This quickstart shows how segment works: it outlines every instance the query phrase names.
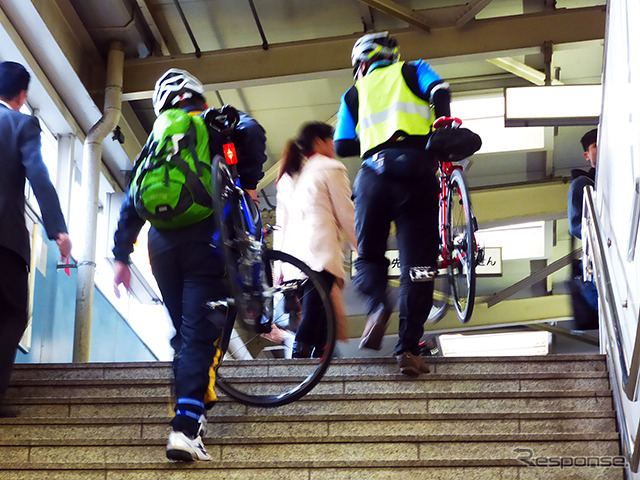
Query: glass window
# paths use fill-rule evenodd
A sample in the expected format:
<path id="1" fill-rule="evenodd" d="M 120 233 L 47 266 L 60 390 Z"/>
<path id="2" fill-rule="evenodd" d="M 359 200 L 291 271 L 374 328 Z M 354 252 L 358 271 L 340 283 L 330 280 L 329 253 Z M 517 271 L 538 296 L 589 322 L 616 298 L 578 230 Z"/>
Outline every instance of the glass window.
<path id="1" fill-rule="evenodd" d="M 43 160 L 48 170 L 51 181 L 55 184 L 55 180 L 57 172 L 57 162 L 58 148 L 57 141 L 53 134 L 43 122 L 40 122 L 41 131 L 41 151 Z M 25 194 L 26 201 L 33 210 L 39 215 L 41 214 L 37 201 L 30 186 L 27 183 Z M 32 115 L 29 109 L 25 104 L 20 111 L 28 115 Z"/>

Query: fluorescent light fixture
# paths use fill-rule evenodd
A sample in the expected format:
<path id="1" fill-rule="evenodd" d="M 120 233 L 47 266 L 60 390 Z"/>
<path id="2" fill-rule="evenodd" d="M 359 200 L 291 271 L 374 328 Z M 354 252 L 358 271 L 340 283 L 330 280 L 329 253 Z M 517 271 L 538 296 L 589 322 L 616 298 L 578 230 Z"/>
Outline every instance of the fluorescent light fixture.
<path id="1" fill-rule="evenodd" d="M 468 128 L 480 136 L 482 140 L 482 145 L 476 154 L 483 154 L 504 152 L 540 150 L 544 149 L 544 130 L 542 127 L 522 128 L 506 128 L 504 122 L 504 116 L 498 117 L 467 120 L 463 119 L 463 127 Z"/>
<path id="2" fill-rule="evenodd" d="M 539 150 L 544 149 L 544 128 L 505 128 L 504 120 L 505 108 L 503 92 L 497 94 L 458 98 L 451 102 L 451 110 L 453 115 L 463 120 L 463 126 L 477 133 L 482 138 L 482 147 L 476 154 L 496 153 L 501 152 Z"/>
<path id="3" fill-rule="evenodd" d="M 601 110 L 602 90 L 602 85 L 561 85 L 553 86 L 515 87 L 505 88 L 505 126 L 510 127 L 570 126 L 598 125 Z"/>
<path id="4" fill-rule="evenodd" d="M 447 357 L 464 356 L 472 356 L 476 357 L 487 356 L 514 356 L 537 355 L 547 355 L 549 351 L 549 345 L 551 338 L 551 333 L 542 331 L 534 331 L 530 332 L 518 332 L 474 334 L 469 335 L 461 334 L 445 334 L 438 336 L 443 356 Z"/>
<path id="5" fill-rule="evenodd" d="M 510 260 L 543 258 L 545 255 L 545 221 L 537 221 L 478 230 L 476 233 L 476 239 L 479 245 L 486 247 L 500 247 L 502 250 L 502 260 Z"/>

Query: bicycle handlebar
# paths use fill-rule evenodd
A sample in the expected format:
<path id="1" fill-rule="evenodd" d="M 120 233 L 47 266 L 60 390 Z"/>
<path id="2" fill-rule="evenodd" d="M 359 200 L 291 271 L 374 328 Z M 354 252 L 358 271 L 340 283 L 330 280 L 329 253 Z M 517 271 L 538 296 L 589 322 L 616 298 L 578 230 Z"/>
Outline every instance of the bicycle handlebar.
<path id="1" fill-rule="evenodd" d="M 456 117 L 438 117 L 433 124 L 433 129 L 448 128 L 452 128 L 454 129 L 460 127 L 462 124 L 462 120 Z"/>

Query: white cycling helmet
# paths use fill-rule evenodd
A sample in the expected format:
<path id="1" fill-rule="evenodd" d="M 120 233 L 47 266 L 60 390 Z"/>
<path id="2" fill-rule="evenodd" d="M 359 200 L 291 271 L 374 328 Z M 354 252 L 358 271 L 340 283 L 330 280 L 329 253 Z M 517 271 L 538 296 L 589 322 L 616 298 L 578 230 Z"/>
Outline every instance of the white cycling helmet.
<path id="1" fill-rule="evenodd" d="M 172 68 L 163 74 L 156 83 L 152 99 L 153 107 L 157 117 L 162 111 L 173 106 L 180 101 L 192 97 L 194 93 L 204 96 L 204 89 L 202 83 L 195 77 L 188 72 L 184 70 Z"/>
<path id="2" fill-rule="evenodd" d="M 369 62 L 377 60 L 388 59 L 394 62 L 399 59 L 399 52 L 396 39 L 389 36 L 388 32 L 379 32 L 365 35 L 356 41 L 352 51 L 351 58 L 352 66 L 357 67 L 362 62 Z"/>

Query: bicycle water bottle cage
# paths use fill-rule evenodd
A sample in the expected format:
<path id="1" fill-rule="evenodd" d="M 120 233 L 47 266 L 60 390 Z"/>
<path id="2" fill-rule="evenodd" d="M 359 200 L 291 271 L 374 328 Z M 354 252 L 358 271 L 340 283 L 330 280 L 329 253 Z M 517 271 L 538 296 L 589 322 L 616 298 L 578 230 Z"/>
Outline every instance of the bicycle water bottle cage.
<path id="1" fill-rule="evenodd" d="M 425 266 L 418 266 L 410 268 L 410 278 L 412 282 L 423 282 L 434 281 L 438 274 L 438 270 L 431 267 Z"/>

